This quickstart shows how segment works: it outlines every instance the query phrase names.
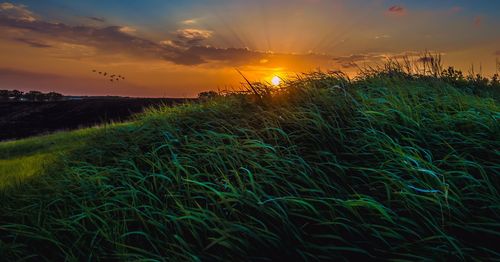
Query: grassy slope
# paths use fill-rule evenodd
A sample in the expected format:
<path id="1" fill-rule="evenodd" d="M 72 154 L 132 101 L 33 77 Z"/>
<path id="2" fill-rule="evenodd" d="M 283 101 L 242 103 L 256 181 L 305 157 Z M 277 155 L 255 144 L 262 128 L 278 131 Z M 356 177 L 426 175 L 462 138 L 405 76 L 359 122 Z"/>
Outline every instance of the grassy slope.
<path id="1" fill-rule="evenodd" d="M 62 132 L 47 136 L 37 137 L 21 140 L 0 143 L 0 189 L 7 188 L 17 184 L 21 184 L 32 177 L 46 173 L 48 168 L 50 168 L 58 162 L 59 158 L 70 151 L 83 146 L 86 137 L 90 135 L 94 129 L 83 129 L 72 132 Z"/>
<path id="2" fill-rule="evenodd" d="M 318 260 L 335 257 L 377 257 L 407 259 L 476 259 L 499 258 L 500 218 L 499 109 L 498 102 L 494 99 L 469 95 L 435 79 L 415 80 L 376 77 L 350 84 L 347 91 L 334 87 L 340 80 L 331 76 L 319 76 L 291 83 L 287 90 L 259 106 L 247 97 L 229 97 L 202 104 L 150 110 L 133 122 L 84 136 L 80 145 L 57 156 L 57 165 L 29 182 L 0 194 L 0 257 L 15 259 L 26 257 L 60 260 L 66 258 L 160 259 L 164 256 L 176 260 L 295 258 Z M 23 141 L 0 146 L 0 156 L 29 145 L 31 141 Z"/>

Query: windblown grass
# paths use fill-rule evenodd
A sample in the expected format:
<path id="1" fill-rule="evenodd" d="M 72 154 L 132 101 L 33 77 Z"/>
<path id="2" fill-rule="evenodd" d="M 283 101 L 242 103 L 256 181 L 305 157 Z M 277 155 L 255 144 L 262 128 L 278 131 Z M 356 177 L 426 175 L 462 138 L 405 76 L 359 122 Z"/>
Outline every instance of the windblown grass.
<path id="1" fill-rule="evenodd" d="M 283 89 L 256 102 L 250 96 L 236 95 L 218 98 L 204 103 L 151 109 L 130 123 L 113 127 L 86 137 L 82 145 L 57 158 L 62 164 L 29 182 L 0 193 L 0 256 L 9 260 L 165 260 L 195 261 L 214 260 L 292 260 L 371 259 L 378 258 L 404 260 L 474 260 L 499 259 L 500 222 L 500 143 L 499 106 L 495 99 L 470 93 L 439 78 L 422 78 L 405 75 L 370 74 L 353 82 L 337 74 L 316 73 L 285 83 Z"/>
<path id="2" fill-rule="evenodd" d="M 47 169 L 52 169 L 60 162 L 60 158 L 72 150 L 84 145 L 86 138 L 96 131 L 95 127 L 79 130 L 72 132 L 61 132 L 50 135 L 0 143 L 0 190 L 11 187 L 16 184 L 22 184 L 31 178 L 48 172 Z"/>

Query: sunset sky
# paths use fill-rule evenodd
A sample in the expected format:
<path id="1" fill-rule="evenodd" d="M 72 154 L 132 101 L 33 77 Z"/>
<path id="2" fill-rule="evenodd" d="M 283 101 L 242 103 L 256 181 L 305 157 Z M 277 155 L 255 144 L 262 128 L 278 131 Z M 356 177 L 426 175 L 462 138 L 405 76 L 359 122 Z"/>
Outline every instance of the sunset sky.
<path id="1" fill-rule="evenodd" d="M 399 0 L 193 0 L 175 1 L 153 0 L 86 0 L 78 1 L 56 0 L 25 0 L 5 2 L 0 1 L 0 89 L 54 91 L 69 95 L 115 95 L 149 97 L 193 97 L 201 91 L 223 89 L 230 86 L 237 87 L 242 80 L 234 68 L 239 69 L 253 81 L 270 81 L 274 75 L 284 76 L 320 69 L 327 70 L 343 70 L 352 75 L 355 71 L 354 64 L 381 63 L 385 58 L 413 55 L 426 50 L 442 53 L 445 64 L 452 64 L 466 71 L 474 64 L 477 70 L 482 66 L 483 73 L 490 75 L 496 72 L 495 60 L 500 57 L 500 1 L 496 0 Z M 110 82 L 108 78 L 98 75 L 98 71 L 125 76 L 125 80 Z"/>

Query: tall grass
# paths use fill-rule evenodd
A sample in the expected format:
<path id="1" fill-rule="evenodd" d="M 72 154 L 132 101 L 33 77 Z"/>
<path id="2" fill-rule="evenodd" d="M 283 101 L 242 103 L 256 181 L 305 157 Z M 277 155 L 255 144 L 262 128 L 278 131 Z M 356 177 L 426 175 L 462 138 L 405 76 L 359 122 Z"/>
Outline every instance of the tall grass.
<path id="1" fill-rule="evenodd" d="M 497 100 L 484 93 L 480 96 L 454 86 L 440 76 L 417 76 L 413 74 L 392 74 L 390 70 L 380 70 L 352 81 L 338 73 L 315 73 L 287 81 L 279 91 L 257 93 L 259 103 L 250 95 L 233 95 L 212 99 L 203 103 L 151 109 L 128 124 L 113 127 L 85 138 L 84 145 L 59 158 L 63 165 L 21 186 L 4 191 L 0 196 L 0 256 L 8 260 L 169 260 L 194 261 L 217 260 L 331 260 L 335 259 L 454 260 L 476 260 L 499 259 L 500 222 L 500 173 L 499 108 Z"/>
<path id="2" fill-rule="evenodd" d="M 31 179 L 35 179 L 39 175 L 51 172 L 47 169 L 53 169 L 60 164 L 62 157 L 72 150 L 84 146 L 87 137 L 91 136 L 95 132 L 101 132 L 106 129 L 87 128 L 71 132 L 60 132 L 49 135 L 39 137 L 35 137 L 21 140 L 4 142 L 0 143 L 0 190 L 14 186 L 17 184 L 22 184 Z"/>

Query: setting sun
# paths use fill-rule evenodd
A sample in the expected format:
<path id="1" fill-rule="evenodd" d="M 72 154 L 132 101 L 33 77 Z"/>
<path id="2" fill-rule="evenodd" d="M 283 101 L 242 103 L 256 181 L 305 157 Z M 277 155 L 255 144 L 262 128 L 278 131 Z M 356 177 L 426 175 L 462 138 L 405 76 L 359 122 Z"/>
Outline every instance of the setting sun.
<path id="1" fill-rule="evenodd" d="M 274 76 L 271 81 L 271 82 L 274 86 L 278 86 L 280 85 L 282 81 L 280 77 L 278 76 Z"/>

